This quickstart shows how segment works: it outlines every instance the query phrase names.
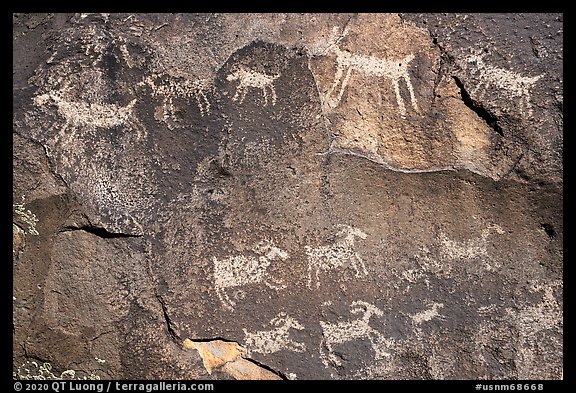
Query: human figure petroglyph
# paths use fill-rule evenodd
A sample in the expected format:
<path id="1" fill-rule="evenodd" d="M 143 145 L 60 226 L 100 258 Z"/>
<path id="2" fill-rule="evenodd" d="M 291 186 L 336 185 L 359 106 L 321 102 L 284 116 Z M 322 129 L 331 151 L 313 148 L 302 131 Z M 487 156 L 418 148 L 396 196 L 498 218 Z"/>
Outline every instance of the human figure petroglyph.
<path id="1" fill-rule="evenodd" d="M 243 66 L 240 66 L 225 78 L 229 81 L 237 81 L 239 82 L 236 88 L 236 93 L 232 98 L 233 102 L 239 100 L 239 104 L 244 101 L 248 88 L 252 88 L 261 90 L 265 101 L 264 105 L 267 106 L 268 102 L 268 94 L 267 90 L 270 90 L 273 107 L 276 103 L 277 98 L 274 86 L 274 81 L 281 76 L 280 74 L 270 75 L 247 68 Z"/>
<path id="2" fill-rule="evenodd" d="M 341 238 L 333 244 L 316 247 L 305 246 L 305 251 L 308 257 L 308 287 L 312 289 L 313 275 L 318 289 L 320 285 L 320 279 L 319 277 L 320 271 L 327 271 L 343 267 L 348 262 L 354 267 L 356 277 L 360 277 L 368 274 L 365 265 L 363 261 L 354 249 L 356 236 L 366 240 L 367 234 L 357 228 L 352 227 L 348 225 L 338 225 L 341 229 L 336 235 Z"/>
<path id="3" fill-rule="evenodd" d="M 298 352 L 302 352 L 306 351 L 306 345 L 292 340 L 289 336 L 290 329 L 302 330 L 305 328 L 298 321 L 288 315 L 284 312 L 281 312 L 268 323 L 276 328 L 269 330 L 260 331 L 252 333 L 243 328 L 245 336 L 245 345 L 250 351 L 265 354 L 273 353 L 282 350 L 286 350 Z"/>
<path id="4" fill-rule="evenodd" d="M 472 66 L 478 73 L 478 78 L 480 82 L 472 91 L 474 95 L 481 87 L 492 86 L 502 91 L 511 98 L 519 98 L 519 109 L 522 115 L 526 109 L 529 115 L 532 115 L 532 111 L 530 91 L 536 82 L 542 78 L 545 74 L 538 75 L 533 77 L 527 77 L 515 72 L 502 68 L 487 64 L 484 59 L 487 54 L 486 52 L 475 51 L 466 58 L 467 66 Z"/>
<path id="5" fill-rule="evenodd" d="M 415 58 L 414 54 L 410 54 L 401 59 L 396 59 L 392 60 L 352 53 L 346 50 L 342 50 L 336 45 L 332 45 L 329 50 L 336 55 L 337 68 L 334 81 L 326 96 L 326 100 L 329 105 L 334 108 L 338 105 L 348 84 L 353 71 L 360 72 L 368 76 L 374 76 L 389 79 L 394 90 L 399 111 L 402 118 L 406 117 L 406 108 L 399 87 L 400 79 L 405 81 L 410 97 L 411 104 L 415 111 L 419 111 L 414 91 L 408 70 L 411 61 Z M 335 99 L 331 98 L 337 86 L 341 86 Z M 344 76 L 344 69 L 346 72 Z"/>
<path id="6" fill-rule="evenodd" d="M 323 336 L 321 344 L 320 353 L 323 364 L 328 367 L 330 362 L 336 366 L 342 365 L 340 361 L 334 353 L 334 345 L 356 340 L 360 340 L 369 339 L 377 360 L 390 355 L 387 349 L 391 343 L 391 340 L 387 340 L 380 332 L 369 325 L 370 319 L 374 316 L 384 316 L 384 312 L 377 307 L 364 301 L 353 301 L 351 305 L 350 313 L 355 315 L 363 313 L 361 318 L 333 323 L 329 322 L 319 321 Z M 325 347 L 327 353 L 323 352 Z"/>
<path id="7" fill-rule="evenodd" d="M 215 289 L 224 307 L 232 311 L 236 303 L 230 298 L 226 292 L 227 289 L 252 284 L 263 283 L 271 289 L 279 290 L 285 287 L 277 283 L 270 277 L 267 270 L 273 260 L 277 258 L 284 260 L 288 259 L 288 254 L 284 251 L 272 245 L 271 243 L 265 241 L 258 244 L 253 250 L 257 254 L 262 254 L 257 258 L 252 256 L 236 255 L 220 260 L 213 256 Z"/>

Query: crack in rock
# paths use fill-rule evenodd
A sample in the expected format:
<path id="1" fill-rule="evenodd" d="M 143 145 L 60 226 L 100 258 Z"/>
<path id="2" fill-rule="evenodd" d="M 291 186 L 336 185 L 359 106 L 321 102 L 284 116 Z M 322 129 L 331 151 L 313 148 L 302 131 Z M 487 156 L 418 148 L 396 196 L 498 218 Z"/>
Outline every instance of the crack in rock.
<path id="1" fill-rule="evenodd" d="M 143 234 L 133 234 L 117 232 L 111 232 L 104 228 L 86 225 L 80 226 L 66 226 L 61 229 L 60 232 L 83 231 L 90 233 L 96 236 L 104 239 L 113 238 L 141 237 Z"/>
<path id="2" fill-rule="evenodd" d="M 456 84 L 460 90 L 463 103 L 475 113 L 492 129 L 501 136 L 504 136 L 503 130 L 498 123 L 498 119 L 491 114 L 490 112 L 473 100 L 464 86 L 460 79 L 454 76 L 454 79 Z"/>
<path id="3" fill-rule="evenodd" d="M 212 374 L 215 369 L 223 372 L 238 380 L 280 380 L 287 379 L 283 374 L 247 357 L 247 350 L 236 342 L 226 341 L 220 339 L 198 340 L 184 339 L 183 344 L 184 348 L 197 350 L 202 358 L 204 366 L 208 373 Z"/>

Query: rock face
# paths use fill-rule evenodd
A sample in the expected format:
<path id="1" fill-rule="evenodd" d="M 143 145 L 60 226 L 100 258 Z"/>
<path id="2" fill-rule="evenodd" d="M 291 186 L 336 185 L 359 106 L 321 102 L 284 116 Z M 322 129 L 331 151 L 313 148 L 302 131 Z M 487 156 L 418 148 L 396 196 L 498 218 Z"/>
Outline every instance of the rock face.
<path id="1" fill-rule="evenodd" d="M 40 372 L 30 365 L 50 364 L 51 375 L 116 379 L 559 379 L 563 377 L 563 95 L 562 14 L 14 14 L 13 19 L 13 310 L 14 376 L 31 379 Z"/>

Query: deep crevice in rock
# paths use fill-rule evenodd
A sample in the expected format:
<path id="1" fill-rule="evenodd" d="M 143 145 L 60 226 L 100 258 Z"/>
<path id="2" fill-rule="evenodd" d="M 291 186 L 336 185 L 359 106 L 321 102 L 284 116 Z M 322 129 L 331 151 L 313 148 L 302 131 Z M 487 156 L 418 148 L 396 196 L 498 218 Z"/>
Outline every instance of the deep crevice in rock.
<path id="1" fill-rule="evenodd" d="M 82 226 L 66 226 L 61 229 L 60 232 L 67 232 L 74 231 L 78 230 L 87 232 L 99 237 L 107 239 L 110 238 L 117 238 L 138 237 L 143 236 L 139 234 L 132 234 L 122 233 L 110 232 L 104 228 L 100 227 L 96 227 L 87 225 Z"/>
<path id="2" fill-rule="evenodd" d="M 457 85 L 460 90 L 462 99 L 465 105 L 477 114 L 481 118 L 486 122 L 486 124 L 502 137 L 504 136 L 503 130 L 498 123 L 498 119 L 495 117 L 487 110 L 472 99 L 469 94 L 466 90 L 463 84 L 458 77 L 454 76 L 453 77 Z"/>
<path id="3" fill-rule="evenodd" d="M 259 367 L 264 369 L 276 375 L 282 379 L 284 380 L 288 380 L 287 376 L 286 376 L 281 372 L 270 367 L 251 358 L 244 357 L 244 359 L 254 364 Z"/>
<path id="4" fill-rule="evenodd" d="M 276 375 L 280 378 L 284 380 L 288 380 L 289 378 L 281 372 L 272 368 L 269 366 L 249 357 L 245 356 L 241 356 L 241 358 L 255 365 Z M 233 343 L 238 345 L 242 347 L 237 341 L 231 340 L 221 337 L 212 337 L 210 338 L 204 338 L 188 339 L 192 342 L 197 343 L 208 343 L 216 341 L 220 341 L 228 343 Z"/>
<path id="5" fill-rule="evenodd" d="M 166 328 L 169 334 L 169 335 L 173 341 L 179 344 L 182 341 L 177 333 L 173 327 L 173 323 L 168 313 L 166 304 L 160 295 L 156 295 L 156 297 L 160 304 L 162 309 L 163 315 L 165 322 Z"/>

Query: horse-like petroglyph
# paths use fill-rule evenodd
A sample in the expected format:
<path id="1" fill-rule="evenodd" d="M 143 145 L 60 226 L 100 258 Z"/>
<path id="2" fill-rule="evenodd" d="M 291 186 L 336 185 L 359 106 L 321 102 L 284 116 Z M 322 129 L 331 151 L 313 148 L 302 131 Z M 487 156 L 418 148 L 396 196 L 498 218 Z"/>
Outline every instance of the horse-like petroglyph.
<path id="1" fill-rule="evenodd" d="M 265 354 L 273 353 L 281 350 L 285 350 L 297 352 L 302 352 L 306 351 L 306 346 L 304 343 L 296 342 L 289 337 L 290 333 L 290 329 L 302 330 L 305 328 L 298 321 L 288 315 L 284 312 L 281 312 L 268 323 L 275 327 L 270 330 L 259 331 L 253 333 L 249 332 L 245 329 L 243 329 L 245 336 L 245 345 L 250 351 Z"/>
<path id="2" fill-rule="evenodd" d="M 523 116 L 526 110 L 528 115 L 532 116 L 532 109 L 530 91 L 536 82 L 542 78 L 545 74 L 529 77 L 520 74 L 506 69 L 487 64 L 484 60 L 487 53 L 476 51 L 466 58 L 466 68 L 472 67 L 477 73 L 477 76 L 480 82 L 472 91 L 473 95 L 482 87 L 487 88 L 491 86 L 501 91 L 510 98 L 519 98 L 518 108 Z"/>
<path id="3" fill-rule="evenodd" d="M 415 111 L 419 111 L 417 102 L 408 70 L 410 63 L 415 58 L 414 54 L 410 54 L 400 59 L 386 59 L 358 54 L 352 53 L 346 50 L 342 50 L 336 45 L 332 45 L 329 50 L 336 55 L 337 69 L 333 83 L 326 96 L 326 101 L 330 107 L 334 108 L 339 105 L 345 90 L 348 85 L 353 71 L 359 72 L 369 76 L 374 76 L 390 80 L 395 93 L 396 100 L 400 114 L 402 118 L 406 118 L 406 109 L 403 98 L 400 92 L 400 81 L 403 79 L 410 95 L 410 101 Z M 340 87 L 335 98 L 333 98 L 334 92 L 339 85 Z"/>
<path id="4" fill-rule="evenodd" d="M 276 103 L 277 97 L 274 85 L 275 80 L 280 77 L 280 74 L 270 75 L 247 68 L 243 66 L 241 66 L 225 77 L 229 81 L 238 81 L 235 94 L 232 98 L 233 102 L 239 100 L 239 104 L 244 101 L 248 88 L 257 89 L 261 91 L 265 102 L 264 106 L 268 106 L 268 94 L 267 90 L 270 90 L 273 107 Z"/>
<path id="5" fill-rule="evenodd" d="M 278 259 L 285 260 L 289 257 L 286 252 L 276 247 L 269 242 L 263 241 L 253 248 L 254 253 L 261 255 L 259 257 L 240 255 L 231 256 L 220 260 L 213 256 L 215 289 L 224 307 L 232 311 L 236 303 L 227 294 L 226 290 L 251 284 L 263 283 L 270 288 L 278 291 L 284 287 L 270 277 L 267 270 L 273 260 Z"/>
<path id="6" fill-rule="evenodd" d="M 320 348 L 320 356 L 325 367 L 328 367 L 331 363 L 336 366 L 340 366 L 341 362 L 334 353 L 334 346 L 340 344 L 355 340 L 369 340 L 371 346 L 374 351 L 376 360 L 385 357 L 390 356 L 388 349 L 392 343 L 392 340 L 387 339 L 378 331 L 368 324 L 373 316 L 384 316 L 384 312 L 377 307 L 364 301 L 353 301 L 351 305 L 350 313 L 355 315 L 363 313 L 360 318 L 346 321 L 340 321 L 335 323 L 322 321 L 319 322 L 321 327 L 323 336 Z"/>
<path id="7" fill-rule="evenodd" d="M 305 246 L 305 251 L 308 258 L 308 287 L 312 288 L 314 280 L 318 289 L 320 285 L 320 279 L 319 275 L 321 271 L 328 271 L 344 267 L 348 261 L 354 269 L 356 278 L 368 274 L 364 262 L 354 249 L 355 245 L 355 236 L 366 240 L 367 234 L 357 228 L 347 225 L 338 225 L 341 229 L 337 234 L 338 239 L 334 244 L 315 247 Z"/>

